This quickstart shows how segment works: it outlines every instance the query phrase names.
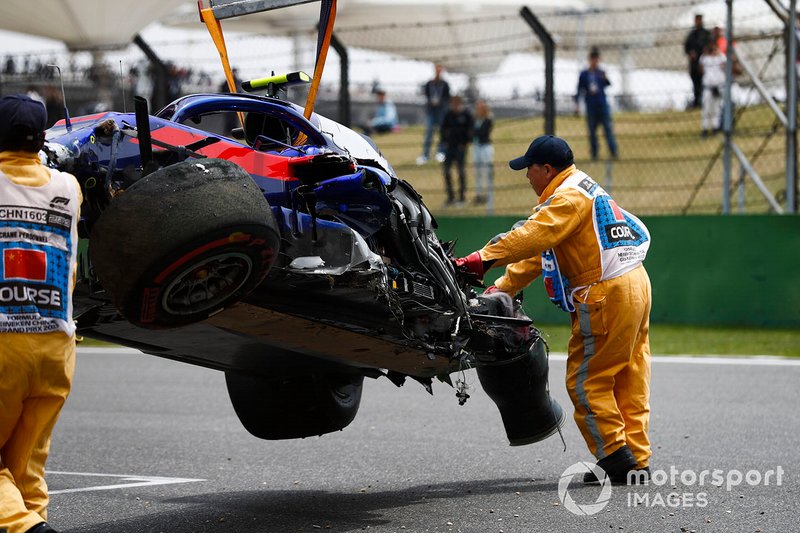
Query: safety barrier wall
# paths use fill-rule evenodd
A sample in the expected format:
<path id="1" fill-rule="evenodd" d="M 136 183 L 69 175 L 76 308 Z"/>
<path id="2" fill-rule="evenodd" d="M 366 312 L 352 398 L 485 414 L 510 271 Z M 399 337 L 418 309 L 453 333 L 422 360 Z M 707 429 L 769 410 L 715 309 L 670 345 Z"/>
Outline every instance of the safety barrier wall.
<path id="1" fill-rule="evenodd" d="M 645 263 L 653 287 L 653 303 L 651 320 L 655 323 L 710 325 L 737 325 L 775 327 L 800 327 L 800 216 L 753 215 L 749 216 L 675 216 L 641 217 L 650 230 L 653 241 Z M 518 218 L 512 217 L 443 217 L 438 219 L 441 240 L 458 239 L 456 253 L 462 256 L 481 247 L 496 234 L 508 230 Z M 525 310 L 539 323 L 568 323 L 568 317 L 547 300 L 542 283 L 538 278 L 525 292 Z M 502 267 L 489 271 L 487 285 L 503 272 Z"/>

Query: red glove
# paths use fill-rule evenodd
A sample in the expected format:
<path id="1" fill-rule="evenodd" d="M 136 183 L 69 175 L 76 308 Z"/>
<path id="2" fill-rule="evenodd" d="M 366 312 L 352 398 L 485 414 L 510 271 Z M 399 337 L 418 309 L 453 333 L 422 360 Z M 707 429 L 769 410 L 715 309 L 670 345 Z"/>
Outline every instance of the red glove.
<path id="1" fill-rule="evenodd" d="M 494 285 L 490 285 L 482 294 L 486 295 L 498 292 L 502 292 L 501 290 Z"/>
<path id="2" fill-rule="evenodd" d="M 455 264 L 457 268 L 475 276 L 479 280 L 483 278 L 485 272 L 484 270 L 483 261 L 478 251 L 476 251 L 465 257 L 455 259 Z"/>

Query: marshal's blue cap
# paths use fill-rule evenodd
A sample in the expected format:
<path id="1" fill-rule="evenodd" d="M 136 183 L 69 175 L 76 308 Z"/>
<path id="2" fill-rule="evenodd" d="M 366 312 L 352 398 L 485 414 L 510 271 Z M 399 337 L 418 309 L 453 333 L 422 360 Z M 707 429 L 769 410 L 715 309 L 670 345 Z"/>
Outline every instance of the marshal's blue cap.
<path id="1" fill-rule="evenodd" d="M 17 135 L 26 136 L 31 140 L 46 129 L 47 121 L 47 113 L 45 107 L 42 103 L 22 94 L 3 96 L 0 100 L 0 141 Z"/>
<path id="2" fill-rule="evenodd" d="M 573 153 L 570 147 L 564 139 L 551 135 L 546 135 L 535 138 L 524 155 L 508 162 L 512 170 L 522 170 L 534 164 L 549 164 L 556 168 L 560 169 L 568 166 L 574 163 L 574 158 Z"/>

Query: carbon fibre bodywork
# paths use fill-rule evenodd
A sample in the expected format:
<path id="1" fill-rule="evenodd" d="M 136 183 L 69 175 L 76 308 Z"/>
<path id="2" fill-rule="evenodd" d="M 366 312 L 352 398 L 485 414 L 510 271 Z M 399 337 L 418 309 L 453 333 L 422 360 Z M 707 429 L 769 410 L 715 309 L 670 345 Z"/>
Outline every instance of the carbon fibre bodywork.
<path id="1" fill-rule="evenodd" d="M 563 411 L 548 395 L 545 345 L 518 304 L 506 294 L 477 295 L 467 274 L 456 271 L 449 244 L 438 241 L 435 220 L 411 185 L 400 179 L 370 139 L 314 113 L 306 120 L 298 106 L 275 98 L 233 94 L 208 94 L 182 97 L 150 117 L 140 104 L 137 113 L 103 113 L 59 122 L 49 130 L 41 158 L 47 165 L 75 174 L 83 191 L 78 278 L 73 300 L 79 334 L 135 348 L 153 355 L 224 371 L 234 409 L 248 432 L 265 439 L 295 438 L 337 431 L 348 425 L 358 411 L 363 377 L 385 376 L 399 386 L 410 376 L 431 392 L 432 377 L 450 382 L 449 374 L 472 366 L 483 369 L 479 375 L 500 410 L 512 446 L 542 440 L 563 424 Z M 519 375 L 521 385 L 513 392 L 504 387 L 508 375 Z M 462 404 L 469 396 L 462 385 L 456 393 Z"/>

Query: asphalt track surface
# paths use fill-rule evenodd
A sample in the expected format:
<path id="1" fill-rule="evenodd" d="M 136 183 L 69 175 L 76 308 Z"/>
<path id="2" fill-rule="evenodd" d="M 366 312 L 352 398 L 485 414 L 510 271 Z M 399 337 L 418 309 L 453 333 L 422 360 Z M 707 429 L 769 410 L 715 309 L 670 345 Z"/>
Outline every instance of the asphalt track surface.
<path id="1" fill-rule="evenodd" d="M 651 437 L 654 444 L 653 468 L 675 479 L 638 488 L 614 487 L 605 507 L 592 516 L 572 514 L 564 501 L 582 506 L 603 503 L 602 490 L 573 481 L 563 502 L 558 495 L 559 478 L 571 464 L 592 459 L 570 417 L 565 426 L 566 453 L 557 435 L 539 444 L 515 448 L 507 446 L 499 415 L 479 386 L 475 373 L 466 373 L 472 398 L 461 408 L 449 386 L 436 383 L 432 397 L 413 381 L 398 389 L 387 380 L 366 380 L 360 415 L 346 430 L 319 438 L 273 442 L 253 438 L 240 425 L 230 405 L 221 373 L 124 350 L 80 349 L 73 390 L 54 433 L 47 477 L 51 492 L 50 521 L 61 532 L 262 532 L 329 531 L 435 532 L 712 531 L 737 532 L 800 531 L 797 518 L 800 361 L 775 362 L 711 360 L 699 363 L 657 359 L 653 366 Z M 733 484 L 737 472 L 773 473 L 770 484 L 715 486 L 709 473 L 716 469 Z M 564 358 L 551 359 L 551 388 L 571 417 L 572 411 L 563 383 Z M 708 470 L 705 484 L 690 480 Z"/>

